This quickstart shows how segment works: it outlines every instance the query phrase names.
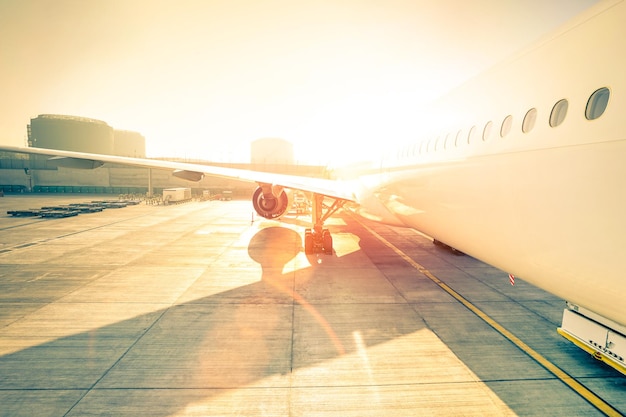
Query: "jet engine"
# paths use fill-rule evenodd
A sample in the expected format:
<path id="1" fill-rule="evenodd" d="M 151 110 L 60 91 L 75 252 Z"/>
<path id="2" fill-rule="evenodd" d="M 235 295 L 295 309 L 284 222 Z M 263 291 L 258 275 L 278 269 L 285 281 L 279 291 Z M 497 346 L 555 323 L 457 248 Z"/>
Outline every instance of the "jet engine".
<path id="1" fill-rule="evenodd" d="M 270 185 L 260 185 L 255 191 L 252 198 L 253 206 L 256 212 L 261 216 L 267 219 L 273 219 L 279 217 L 285 213 L 289 206 L 289 199 L 286 191 L 282 187 L 278 188 Z"/>

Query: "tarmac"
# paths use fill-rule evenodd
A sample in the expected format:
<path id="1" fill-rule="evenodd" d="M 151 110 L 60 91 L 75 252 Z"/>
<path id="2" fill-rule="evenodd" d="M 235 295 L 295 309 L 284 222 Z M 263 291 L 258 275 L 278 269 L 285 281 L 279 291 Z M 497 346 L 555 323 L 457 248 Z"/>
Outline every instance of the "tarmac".
<path id="1" fill-rule="evenodd" d="M 431 240 L 411 230 L 374 224 L 342 211 L 326 222 L 334 237 L 334 255 L 305 255 L 301 244 L 307 217 L 288 215 L 280 222 L 256 218 L 249 201 L 210 201 L 161 206 L 142 204 L 63 218 L 11 217 L 7 211 L 112 198 L 86 195 L 11 195 L 0 198 L 0 416 L 513 416 L 589 416 L 605 414 L 435 282 L 433 275 L 620 413 L 626 413 L 626 377 L 583 352 L 557 334 L 565 301 L 517 279 L 512 286 L 506 273 L 469 257 L 432 244 Z"/>

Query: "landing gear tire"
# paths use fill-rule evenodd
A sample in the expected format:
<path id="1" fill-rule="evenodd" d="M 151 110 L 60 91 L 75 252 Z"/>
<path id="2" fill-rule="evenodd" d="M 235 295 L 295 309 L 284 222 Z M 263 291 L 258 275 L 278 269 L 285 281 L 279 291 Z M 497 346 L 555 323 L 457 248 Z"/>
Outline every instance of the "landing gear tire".
<path id="1" fill-rule="evenodd" d="M 305 254 L 312 254 L 314 251 L 314 239 L 310 229 L 305 230 L 304 242 L 304 246 Z"/>
<path id="2" fill-rule="evenodd" d="M 328 229 L 324 229 L 322 233 L 322 245 L 323 251 L 327 254 L 332 254 L 333 252 L 333 243 L 332 236 Z"/>
<path id="3" fill-rule="evenodd" d="M 329 254 L 333 254 L 333 246 L 332 235 L 328 229 L 324 229 L 320 232 L 317 232 L 311 229 L 306 229 L 304 237 L 304 248 L 305 254 L 324 253 Z"/>

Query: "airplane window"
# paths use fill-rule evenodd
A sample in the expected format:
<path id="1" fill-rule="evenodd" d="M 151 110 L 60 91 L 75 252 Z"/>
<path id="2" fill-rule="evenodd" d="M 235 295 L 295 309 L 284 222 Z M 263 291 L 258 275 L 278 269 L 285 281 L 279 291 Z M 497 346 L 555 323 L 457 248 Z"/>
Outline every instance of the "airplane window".
<path id="1" fill-rule="evenodd" d="M 566 99 L 562 99 L 555 104 L 552 110 L 550 117 L 549 123 L 551 127 L 556 127 L 560 125 L 564 120 L 566 116 L 568 109 L 568 102 Z"/>
<path id="2" fill-rule="evenodd" d="M 489 138 L 491 134 L 492 126 L 493 125 L 492 121 L 488 121 L 490 122 L 487 122 L 484 128 L 483 134 L 482 139 L 483 137 L 483 141 L 487 141 Z"/>
<path id="3" fill-rule="evenodd" d="M 469 131 L 468 134 L 467 139 L 467 143 L 469 144 L 473 142 L 476 131 L 476 126 L 472 126 Z"/>
<path id="4" fill-rule="evenodd" d="M 522 126 L 522 130 L 525 134 L 526 133 L 530 132 L 534 127 L 536 122 L 537 112 L 536 108 L 531 108 L 526 114 L 523 121 Z"/>
<path id="5" fill-rule="evenodd" d="M 503 121 L 500 132 L 501 137 L 503 138 L 508 135 L 511 129 L 512 123 L 512 116 L 508 114 Z"/>
<path id="6" fill-rule="evenodd" d="M 604 87 L 595 91 L 590 97 L 587 103 L 585 115 L 588 120 L 594 120 L 598 118 L 603 114 L 607 107 L 610 94 L 609 88 Z"/>
<path id="7" fill-rule="evenodd" d="M 456 135 L 455 138 L 455 143 L 454 141 L 455 146 L 459 146 L 461 141 L 460 139 L 462 135 L 462 130 L 459 130 Z"/>

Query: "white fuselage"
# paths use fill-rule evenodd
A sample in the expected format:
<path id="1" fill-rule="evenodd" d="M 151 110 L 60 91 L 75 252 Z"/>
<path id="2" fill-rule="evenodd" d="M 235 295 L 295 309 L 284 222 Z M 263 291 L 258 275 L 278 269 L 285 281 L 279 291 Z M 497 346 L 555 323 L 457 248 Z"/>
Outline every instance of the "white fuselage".
<path id="1" fill-rule="evenodd" d="M 626 258 L 622 253 L 626 247 L 626 46 L 626 2 L 610 1 L 597 5 L 554 35 L 463 86 L 437 103 L 427 118 L 443 121 L 445 126 L 439 133 L 426 136 L 382 161 L 378 168 L 362 178 L 362 184 L 377 186 L 366 194 L 377 199 L 401 223 L 423 232 L 459 250 L 500 268 L 563 298 L 589 309 L 622 325 L 626 325 Z M 605 113 L 593 120 L 586 119 L 586 106 L 593 92 L 607 87 L 610 96 Z M 567 114 L 560 125 L 550 127 L 551 111 L 560 99 L 568 100 Z M 521 130 L 524 117 L 533 107 L 536 111 L 535 126 L 526 133 Z M 502 125 L 509 114 L 512 118 L 509 133 L 501 137 Z M 482 137 L 488 121 L 491 125 L 490 136 Z M 367 212 L 367 201 L 362 201 L 363 210 Z"/>

